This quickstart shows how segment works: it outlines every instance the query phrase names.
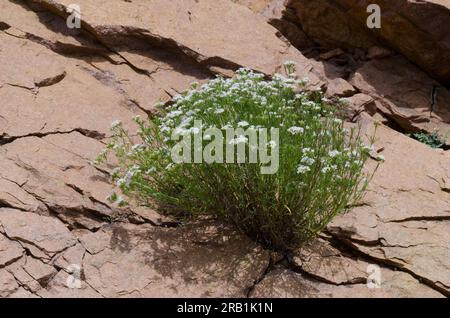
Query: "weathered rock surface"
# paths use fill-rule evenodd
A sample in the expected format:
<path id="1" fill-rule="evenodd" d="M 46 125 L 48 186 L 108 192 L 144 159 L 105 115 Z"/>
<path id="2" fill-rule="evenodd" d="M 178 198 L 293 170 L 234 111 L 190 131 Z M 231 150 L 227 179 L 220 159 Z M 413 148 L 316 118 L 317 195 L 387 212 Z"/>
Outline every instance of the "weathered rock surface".
<path id="1" fill-rule="evenodd" d="M 9 239 L 2 234 L 0 234 L 0 267 L 4 267 L 12 263 L 22 257 L 24 250 L 22 246 L 17 241 L 13 241 Z"/>
<path id="2" fill-rule="evenodd" d="M 381 266 L 362 255 L 353 257 L 349 250 L 343 252 L 332 245 L 328 236 L 326 239 L 317 239 L 293 254 L 291 262 L 292 270 L 280 267 L 276 268 L 270 272 L 255 286 L 250 295 L 252 297 L 304 297 L 311 298 L 334 297 L 338 298 L 357 297 L 366 298 L 370 297 L 383 298 L 424 297 L 428 298 L 443 297 L 441 293 L 421 283 L 411 275 L 402 271 L 395 271 L 388 267 Z"/>
<path id="3" fill-rule="evenodd" d="M 431 75 L 446 85 L 450 85 L 450 68 L 445 66 L 450 66 L 450 27 L 448 22 L 450 18 L 450 3 L 445 0 L 412 1 L 406 0 L 391 1 L 387 0 L 332 0 L 318 0 L 314 1 L 302 0 L 287 0 L 287 6 L 291 12 L 295 12 L 295 16 L 287 15 L 289 21 L 297 19 L 306 33 L 317 42 L 325 46 L 332 47 L 350 48 L 357 47 L 367 49 L 382 42 L 387 44 L 413 62 L 420 66 Z M 381 28 L 368 29 L 366 22 L 370 14 L 366 12 L 370 4 L 376 4 L 380 6 L 381 12 Z"/>
<path id="4" fill-rule="evenodd" d="M 272 74 L 280 70 L 281 63 L 288 59 L 298 62 L 298 72 L 301 77 L 309 77 L 313 84 L 320 84 L 318 79 L 312 72 L 312 67 L 306 58 L 288 44 L 280 40 L 276 35 L 276 30 L 266 24 L 264 20 L 243 7 L 228 0 L 211 0 L 203 1 L 187 0 L 166 1 L 162 0 L 152 1 L 139 0 L 131 2 L 115 0 L 113 4 L 109 1 L 104 0 L 93 2 L 89 0 L 78 1 L 79 6 L 83 8 L 82 18 L 89 32 L 103 43 L 112 48 L 137 68 L 151 74 L 159 66 L 141 55 L 136 56 L 136 52 L 149 46 L 158 46 L 182 56 L 191 58 L 211 72 L 228 74 L 239 67 L 245 66 L 266 74 Z M 72 2 L 65 0 L 50 1 L 46 0 L 33 0 L 54 12 L 65 17 L 67 16 L 66 9 Z M 217 24 L 217 16 L 220 12 L 221 22 Z M 206 25 L 209 32 L 204 32 Z M 129 46 L 132 42 L 131 53 Z"/>
<path id="5" fill-rule="evenodd" d="M 285 6 L 286 0 L 238 0 L 233 2 L 235 2 L 247 7 L 265 18 L 267 22 L 276 28 L 284 38 L 295 47 L 299 49 L 305 49 L 315 45 L 314 43 L 303 30 L 301 25 L 298 22 L 295 13 L 290 12 Z M 286 17 L 290 15 L 294 15 L 290 18 Z"/>
<path id="6" fill-rule="evenodd" d="M 388 128 L 382 126 L 378 128 L 376 147 L 383 150 L 381 153 L 386 161 L 380 165 L 370 184 L 368 193 L 362 205 L 353 209 L 350 213 L 339 216 L 329 225 L 328 230 L 336 238 L 348 244 L 352 248 L 362 252 L 375 259 L 415 275 L 449 296 L 449 286 L 450 224 L 450 196 L 443 186 L 442 180 L 448 179 L 450 172 L 450 152 L 432 149 Z M 369 124 L 369 136 L 374 128 Z M 410 154 L 413 148 L 414 155 Z"/>
<path id="7" fill-rule="evenodd" d="M 100 247 L 85 256 L 83 265 L 86 282 L 105 297 L 142 297 L 244 297 L 247 291 L 269 265 L 269 254 L 260 247 L 232 231 L 225 229 L 210 222 L 201 224 L 193 224 L 186 228 L 172 229 L 160 229 L 150 226 L 142 226 L 138 227 L 127 224 L 119 224 L 105 228 L 95 234 L 89 241 L 96 240 Z"/>
<path id="8" fill-rule="evenodd" d="M 327 96 L 348 98 L 348 118 L 362 121 L 369 136 L 373 128 L 367 113 L 377 118 L 380 114 L 407 130 L 445 131 L 448 126 L 448 92 L 441 87 L 430 104 L 430 95 L 437 83 L 404 59 L 373 48 L 370 62 L 364 57 L 353 63 L 347 53 L 324 51 L 326 59 L 319 61 L 308 59 L 292 46 L 307 47 L 313 44 L 300 25 L 280 18 L 293 11 L 284 8 L 282 1 L 239 1 L 259 14 L 229 0 L 125 1 L 79 1 L 83 23 L 82 30 L 66 28 L 66 0 L 35 0 L 26 2 L 10 0 L 0 3 L 0 237 L 0 297 L 350 297 L 437 297 L 449 295 L 450 260 L 449 253 L 450 160 L 448 152 L 432 149 L 383 126 L 378 129 L 376 147 L 387 160 L 379 168 L 363 204 L 335 220 L 320 238 L 289 256 L 278 257 L 222 224 L 207 219 L 181 226 L 169 218 L 145 207 L 118 208 L 106 199 L 113 189 L 107 172 L 89 164 L 108 141 L 110 122 L 120 119 L 126 128 L 133 130 L 132 116 L 152 113 L 156 102 L 164 102 L 186 89 L 192 81 L 202 82 L 217 74 L 227 75 L 242 65 L 269 74 L 280 71 L 282 61 L 296 60 L 298 76 L 309 78 L 311 87 L 326 86 Z M 366 285 L 369 264 L 381 268 L 381 288 L 369 289 Z M 286 38 L 266 22 L 292 32 Z"/>
<path id="9" fill-rule="evenodd" d="M 379 288 L 369 288 L 364 284 L 334 285 L 313 281 L 295 272 L 284 269 L 276 269 L 268 274 L 255 288 L 251 296 L 255 298 L 267 298 L 271 297 L 282 298 L 378 298 L 401 298 L 412 297 L 439 298 L 443 296 L 420 283 L 409 275 L 402 272 L 395 272 L 384 268 L 381 273 L 382 283 Z"/>
<path id="10" fill-rule="evenodd" d="M 409 1 L 361 1 L 345 0 L 335 1 L 321 0 L 315 1 L 289 0 L 284 3 L 285 7 L 276 2 L 283 9 L 278 9 L 278 29 L 297 47 L 308 53 L 313 44 L 296 43 L 290 38 L 291 30 L 280 25 L 289 23 L 295 24 L 294 29 L 318 43 L 313 50 L 319 50 L 310 56 L 322 60 L 330 60 L 329 63 L 313 62 L 314 66 L 326 77 L 328 95 L 333 95 L 347 97 L 355 94 L 355 90 L 368 95 L 375 99 L 379 113 L 406 132 L 424 131 L 430 133 L 437 131 L 443 137 L 448 137 L 450 117 L 449 90 L 450 76 L 448 72 L 450 64 L 448 48 L 450 47 L 450 29 L 445 21 L 450 19 L 450 3 L 435 1 L 426 1 L 418 3 Z M 366 11 L 367 6 L 374 3 L 379 4 L 382 11 L 382 29 L 368 29 L 365 21 L 369 15 Z M 382 46 L 387 45 L 404 56 L 397 55 Z M 337 65 L 341 72 L 337 77 L 334 69 Z M 350 86 L 344 80 L 349 80 Z"/>
<path id="11" fill-rule="evenodd" d="M 62 251 L 76 243 L 76 239 L 70 232 L 61 222 L 54 218 L 40 216 L 34 213 L 22 212 L 12 209 L 1 208 L 0 211 L 0 217 L 1 233 L 11 240 L 17 241 L 32 254 L 36 257 L 48 260 L 57 253 Z"/>
<path id="12" fill-rule="evenodd" d="M 439 85 L 439 83 L 431 79 L 423 72 L 402 57 L 397 56 L 385 59 L 369 61 L 361 67 L 357 69 L 350 79 L 350 83 L 362 93 L 372 96 L 376 101 L 378 111 L 401 127 L 405 131 L 411 132 L 418 131 L 426 131 L 431 133 L 437 131 L 449 141 L 450 123 L 450 91 Z"/>

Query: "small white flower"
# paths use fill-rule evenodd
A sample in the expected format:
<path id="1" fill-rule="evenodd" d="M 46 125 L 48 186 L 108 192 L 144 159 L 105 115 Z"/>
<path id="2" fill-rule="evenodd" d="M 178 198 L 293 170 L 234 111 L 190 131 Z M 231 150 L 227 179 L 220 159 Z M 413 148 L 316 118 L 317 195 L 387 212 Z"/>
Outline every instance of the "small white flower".
<path id="1" fill-rule="evenodd" d="M 168 118 L 174 118 L 180 116 L 182 113 L 183 112 L 179 110 L 176 110 L 172 111 L 169 113 L 167 115 Z"/>
<path id="2" fill-rule="evenodd" d="M 117 205 L 121 205 L 121 204 L 125 203 L 125 201 L 123 197 L 119 195 L 120 196 L 118 196 L 116 201 Z"/>
<path id="3" fill-rule="evenodd" d="M 175 127 L 174 133 L 175 135 L 180 136 L 185 136 L 189 134 L 190 132 L 190 130 L 188 129 L 186 129 L 182 127 L 177 127 L 176 129 Z"/>
<path id="4" fill-rule="evenodd" d="M 304 157 L 301 159 L 301 163 L 303 163 L 310 166 L 311 164 L 312 166 L 315 162 L 316 161 L 312 158 L 306 157 Z"/>
<path id="5" fill-rule="evenodd" d="M 326 167 L 322 168 L 321 172 L 322 170 L 322 174 L 323 172 L 325 174 L 331 170 L 332 169 L 328 166 L 324 166 Z"/>
<path id="6" fill-rule="evenodd" d="M 219 108 L 215 110 L 214 113 L 216 114 L 220 114 L 224 112 L 225 110 L 223 108 Z"/>
<path id="7" fill-rule="evenodd" d="M 145 172 L 147 175 L 152 173 L 156 171 L 157 169 L 155 167 L 151 167 Z"/>
<path id="8" fill-rule="evenodd" d="M 111 123 L 111 129 L 113 129 L 117 128 L 122 125 L 122 122 L 119 120 L 115 120 L 115 121 Z"/>
<path id="9" fill-rule="evenodd" d="M 306 172 L 309 172 L 311 170 L 310 167 L 302 165 L 299 165 L 297 168 L 297 174 L 302 174 Z"/>
<path id="10" fill-rule="evenodd" d="M 300 134 L 298 133 L 302 134 L 304 131 L 305 130 L 301 127 L 294 126 L 287 129 L 289 130 L 287 131 L 293 135 Z"/>
<path id="11" fill-rule="evenodd" d="M 341 153 L 337 150 L 331 150 L 333 151 L 329 151 L 328 155 L 333 158 L 339 155 Z"/>
<path id="12" fill-rule="evenodd" d="M 144 150 L 144 146 L 141 144 L 136 144 L 132 146 L 132 152 L 139 152 Z"/>
<path id="13" fill-rule="evenodd" d="M 122 178 L 118 179 L 116 182 L 116 186 L 121 187 L 124 185 L 125 185 L 125 180 Z"/>
<path id="14" fill-rule="evenodd" d="M 163 133 L 170 132 L 171 128 L 165 125 L 161 125 L 163 126 L 160 126 L 160 131 Z"/>

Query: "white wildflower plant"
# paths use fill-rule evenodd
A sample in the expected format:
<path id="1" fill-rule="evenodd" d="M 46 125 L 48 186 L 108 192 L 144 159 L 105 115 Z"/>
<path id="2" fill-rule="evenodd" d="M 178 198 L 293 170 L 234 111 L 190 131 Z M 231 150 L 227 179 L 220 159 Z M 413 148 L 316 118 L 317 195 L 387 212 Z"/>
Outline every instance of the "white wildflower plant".
<path id="1" fill-rule="evenodd" d="M 169 106 L 159 105 L 160 115 L 148 120 L 133 118 L 138 126 L 138 140 L 132 137 L 119 121 L 112 125 L 113 136 L 106 149 L 114 154 L 119 165 L 112 174 L 113 180 L 127 197 L 136 199 L 160 210 L 182 216 L 211 215 L 232 222 L 245 233 L 270 247 L 284 250 L 297 247 L 311 239 L 318 233 L 337 215 L 358 202 L 363 194 L 370 176 L 362 169 L 368 157 L 368 149 L 361 141 L 358 128 L 344 129 L 344 122 L 337 117 L 338 108 L 331 100 L 325 99 L 320 91 L 307 91 L 304 86 L 305 80 L 296 80 L 294 62 L 288 62 L 284 65 L 287 77 L 278 74 L 267 80 L 265 76 L 246 69 L 239 69 L 233 78 L 218 77 L 202 85 L 197 83 L 189 90 L 174 98 Z M 195 120 L 201 120 L 205 129 L 215 127 L 220 129 L 233 128 L 278 128 L 280 133 L 279 143 L 265 140 L 270 152 L 276 147 L 279 152 L 279 170 L 273 174 L 261 175 L 259 163 L 174 163 L 171 158 L 171 150 L 175 143 L 171 138 L 174 131 L 190 135 L 202 133 L 193 127 Z M 247 137 L 239 135 L 230 142 L 238 147 L 246 147 L 248 152 L 251 146 Z M 206 134 L 201 140 L 206 145 L 217 136 Z M 97 159 L 98 163 L 106 161 L 107 152 L 103 152 Z M 119 196 L 114 194 L 110 197 L 117 200 Z M 126 201 L 120 197 L 122 204 Z M 227 141 L 223 140 L 225 148 Z"/>

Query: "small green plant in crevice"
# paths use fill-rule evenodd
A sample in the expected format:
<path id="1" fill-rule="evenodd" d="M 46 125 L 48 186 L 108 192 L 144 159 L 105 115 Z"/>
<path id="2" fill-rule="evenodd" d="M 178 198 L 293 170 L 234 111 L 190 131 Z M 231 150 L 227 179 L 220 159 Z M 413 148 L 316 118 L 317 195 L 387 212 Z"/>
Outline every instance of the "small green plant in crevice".
<path id="1" fill-rule="evenodd" d="M 420 131 L 422 132 L 411 133 L 407 134 L 408 136 L 425 144 L 431 147 L 436 149 L 438 148 L 442 148 L 445 146 L 445 142 L 446 136 L 444 136 L 440 135 L 437 131 L 431 133 Z"/>
<path id="2" fill-rule="evenodd" d="M 97 159 L 97 163 L 105 162 L 109 151 L 117 158 L 118 165 L 112 172 L 112 179 L 128 198 L 177 215 L 210 215 L 232 223 L 243 232 L 269 247 L 284 250 L 295 248 L 311 239 L 319 232 L 338 214 L 344 212 L 351 206 L 357 204 L 367 185 L 369 175 L 362 169 L 371 149 L 363 144 L 357 127 L 346 129 L 342 120 L 336 117 L 337 107 L 319 92 L 304 89 L 305 80 L 298 80 L 294 72 L 294 64 L 289 62 L 285 64 L 287 76 L 277 74 L 267 81 L 263 75 L 247 69 L 239 69 L 233 78 L 227 79 L 219 77 L 202 85 L 195 84 L 190 90 L 174 98 L 170 107 L 160 107 L 161 115 L 146 121 L 138 117 L 134 119 L 138 127 L 138 140 L 132 137 L 119 121 L 112 124 L 113 135 L 111 141 Z M 188 138 L 188 157 L 195 157 L 194 152 L 200 148 L 217 160 L 189 162 L 173 161 L 174 149 L 179 146 L 179 138 Z M 251 152 L 261 146 L 267 147 L 267 153 L 277 160 L 277 169 L 265 174 L 262 169 L 267 162 L 251 161 Z M 250 130 L 275 129 L 278 133 L 278 139 L 251 139 Z M 244 151 L 244 158 L 232 156 L 237 162 L 221 161 L 220 153 L 225 153 L 230 145 Z M 221 137 L 220 131 L 227 132 L 231 129 L 236 133 L 231 140 Z M 120 204 L 124 203 L 123 197 L 114 193 L 110 198 Z M 207 133 L 207 129 L 215 129 L 215 134 Z"/>

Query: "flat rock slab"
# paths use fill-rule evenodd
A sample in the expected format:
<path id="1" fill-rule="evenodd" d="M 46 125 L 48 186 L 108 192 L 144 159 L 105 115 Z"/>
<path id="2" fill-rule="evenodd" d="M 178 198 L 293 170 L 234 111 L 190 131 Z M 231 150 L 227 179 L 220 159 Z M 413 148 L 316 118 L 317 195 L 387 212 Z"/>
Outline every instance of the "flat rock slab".
<path id="1" fill-rule="evenodd" d="M 33 213 L 21 212 L 17 210 L 1 208 L 0 211 L 0 229 L 1 233 L 10 239 L 20 242 L 24 246 L 33 254 L 38 257 L 49 259 L 54 255 L 75 244 L 76 239 L 62 222 L 54 218 L 41 216 Z"/>
<path id="2" fill-rule="evenodd" d="M 105 227 L 95 233 L 90 234 L 81 232 L 77 233 L 86 252 L 82 260 L 83 279 L 80 289 L 87 288 L 82 293 L 95 291 L 103 297 L 244 297 L 252 285 L 265 271 L 269 263 L 269 253 L 254 243 L 222 225 L 209 221 L 203 221 L 196 224 L 192 224 L 176 229 L 158 228 L 147 225 L 138 226 L 124 223 L 119 223 Z M 45 294 L 61 297 L 72 293 L 64 283 L 68 275 L 59 274 L 49 285 Z M 78 261 L 75 257 L 69 261 Z M 95 242 L 95 247 L 91 244 Z"/>
<path id="3" fill-rule="evenodd" d="M 441 294 L 417 282 L 414 278 L 407 274 L 384 269 L 381 271 L 382 283 L 379 288 L 368 288 L 366 284 L 334 285 L 313 281 L 295 272 L 284 269 L 278 269 L 269 273 L 254 289 L 251 297 L 256 298 L 268 298 L 272 297 L 277 298 L 399 298 L 412 297 L 439 298 L 443 297 Z"/>
<path id="4" fill-rule="evenodd" d="M 128 2 L 118 0 L 110 1 L 103 0 L 97 1 L 83 0 L 78 2 L 82 13 L 82 19 L 92 33 L 101 41 L 113 47 L 117 45 L 123 44 L 123 39 L 136 39 L 149 43 L 161 45 L 171 50 L 188 56 L 215 73 L 224 73 L 229 74 L 229 70 L 244 66 L 266 74 L 272 74 L 281 70 L 281 64 L 286 60 L 295 60 L 298 64 L 298 72 L 301 77 L 309 77 L 313 84 L 319 84 L 318 78 L 312 73 L 312 66 L 304 56 L 290 45 L 285 43 L 276 36 L 276 29 L 267 24 L 263 18 L 247 9 L 228 0 L 177 0 L 168 2 L 163 0 L 152 1 L 140 0 Z M 45 0 L 33 0 L 59 15 L 68 16 L 65 9 L 72 3 L 68 0 L 49 1 Z M 216 22 L 219 16 L 220 23 Z"/>

